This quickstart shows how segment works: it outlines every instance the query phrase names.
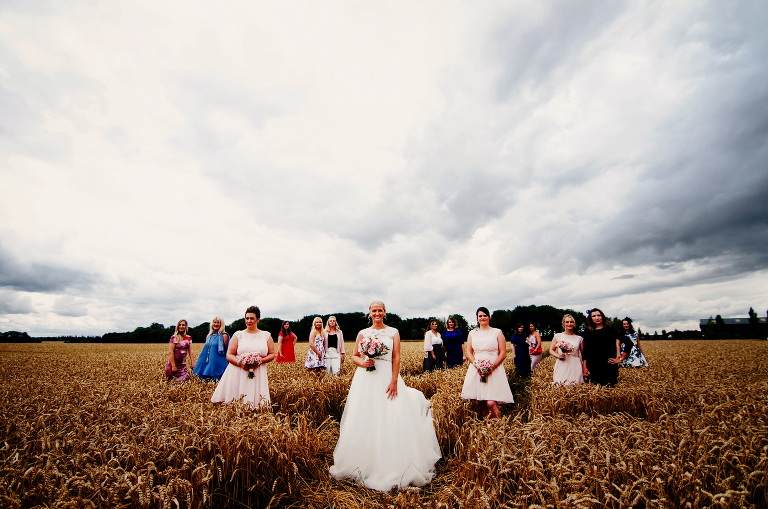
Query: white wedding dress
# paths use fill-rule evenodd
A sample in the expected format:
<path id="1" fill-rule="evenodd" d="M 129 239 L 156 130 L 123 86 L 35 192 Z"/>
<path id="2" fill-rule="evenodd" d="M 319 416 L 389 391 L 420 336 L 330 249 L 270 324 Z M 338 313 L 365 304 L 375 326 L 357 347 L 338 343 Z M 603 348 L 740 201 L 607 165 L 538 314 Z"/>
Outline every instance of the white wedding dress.
<path id="1" fill-rule="evenodd" d="M 334 464 L 330 469 L 330 474 L 338 479 L 351 478 L 369 488 L 380 491 L 389 491 L 394 486 L 423 486 L 430 482 L 434 475 L 434 466 L 441 456 L 429 403 L 420 391 L 406 386 L 398 373 L 397 396 L 394 400 L 388 399 L 386 391 L 392 379 L 391 353 L 396 329 L 389 327 L 379 330 L 369 328 L 360 332 L 365 337 L 378 336 L 390 349 L 385 356 L 375 359 L 375 371 L 370 372 L 358 366 L 352 381 L 340 425 L 340 436 L 334 452 Z"/>

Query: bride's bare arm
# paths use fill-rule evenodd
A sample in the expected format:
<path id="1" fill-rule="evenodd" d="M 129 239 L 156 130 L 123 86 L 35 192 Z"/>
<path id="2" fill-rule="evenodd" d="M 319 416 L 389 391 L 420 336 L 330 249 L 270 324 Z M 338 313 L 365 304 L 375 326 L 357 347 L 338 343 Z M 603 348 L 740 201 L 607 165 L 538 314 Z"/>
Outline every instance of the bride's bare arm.
<path id="1" fill-rule="evenodd" d="M 397 396 L 397 383 L 399 375 L 400 357 L 400 339 L 399 332 L 396 332 L 393 338 L 392 359 L 392 379 L 386 391 L 389 399 L 395 399 Z"/>

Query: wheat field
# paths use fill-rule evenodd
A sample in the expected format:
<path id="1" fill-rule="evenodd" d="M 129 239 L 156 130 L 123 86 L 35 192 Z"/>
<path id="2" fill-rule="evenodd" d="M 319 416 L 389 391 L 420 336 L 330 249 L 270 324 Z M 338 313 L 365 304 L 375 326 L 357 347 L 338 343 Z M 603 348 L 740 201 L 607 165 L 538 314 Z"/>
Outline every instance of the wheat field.
<path id="1" fill-rule="evenodd" d="M 431 399 L 437 435 L 443 454 L 434 481 L 424 488 L 382 494 L 329 477 L 328 471 L 353 370 L 348 361 L 338 378 L 305 373 L 301 363 L 268 366 L 272 409 L 255 412 L 240 404 L 214 405 L 208 401 L 215 387 L 195 379 L 177 385 L 162 380 L 167 345 L 43 344 L 0 344 L 0 507 L 310 507 L 314 508 L 485 507 L 768 507 L 768 342 L 736 341 L 664 341 L 644 343 L 651 369 L 623 369 L 617 388 L 550 385 L 554 358 L 545 358 L 529 382 L 516 379 L 510 352 L 506 365 L 517 403 L 503 406 L 503 419 L 481 421 L 474 405 L 459 398 L 466 368 L 421 374 L 421 343 L 403 343 L 402 378 Z M 308 345 L 297 346 L 297 359 L 303 359 Z"/>

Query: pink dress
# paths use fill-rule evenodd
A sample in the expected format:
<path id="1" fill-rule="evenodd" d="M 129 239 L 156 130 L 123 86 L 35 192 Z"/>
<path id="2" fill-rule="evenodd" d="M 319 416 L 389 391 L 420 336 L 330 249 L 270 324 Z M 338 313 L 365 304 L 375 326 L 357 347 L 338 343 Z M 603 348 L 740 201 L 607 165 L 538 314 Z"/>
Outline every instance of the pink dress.
<path id="1" fill-rule="evenodd" d="M 514 400 L 503 365 L 494 370 L 487 378 L 487 382 L 481 382 L 476 368 L 471 364 L 467 371 L 461 394 L 461 398 L 482 401 L 495 401 L 499 403 L 512 403 Z M 476 360 L 486 359 L 494 362 L 499 354 L 497 337 L 500 333 L 499 329 L 491 328 L 485 332 L 474 328 L 469 334 L 469 338 Z"/>
<path id="2" fill-rule="evenodd" d="M 228 402 L 242 398 L 244 403 L 249 403 L 253 408 L 262 405 L 269 405 L 270 400 L 266 365 L 263 364 L 254 369 L 254 377 L 249 379 L 247 371 L 238 366 L 229 363 L 220 380 L 211 398 L 211 402 Z M 237 356 L 249 352 L 256 352 L 263 357 L 268 354 L 268 340 L 271 334 L 267 331 L 260 331 L 251 335 L 246 330 L 236 331 L 232 338 L 237 338 Z"/>
<path id="3" fill-rule="evenodd" d="M 176 370 L 173 371 L 170 361 L 167 361 L 165 368 L 166 379 L 169 380 L 183 381 L 187 380 L 188 374 L 188 370 L 186 364 L 186 359 L 191 348 L 192 338 L 189 336 L 184 336 L 184 340 L 176 342 L 174 350 L 174 359 Z M 171 336 L 170 343 L 175 343 L 175 336 Z"/>
<path id="4" fill-rule="evenodd" d="M 553 372 L 553 383 L 570 384 L 583 384 L 583 376 L 581 359 L 579 356 L 579 348 L 583 340 L 581 336 L 562 333 L 556 333 L 553 339 L 553 344 L 557 344 L 560 340 L 569 343 L 572 347 L 572 352 L 566 355 L 566 358 L 562 360 L 558 358 L 555 362 L 555 366 Z"/>

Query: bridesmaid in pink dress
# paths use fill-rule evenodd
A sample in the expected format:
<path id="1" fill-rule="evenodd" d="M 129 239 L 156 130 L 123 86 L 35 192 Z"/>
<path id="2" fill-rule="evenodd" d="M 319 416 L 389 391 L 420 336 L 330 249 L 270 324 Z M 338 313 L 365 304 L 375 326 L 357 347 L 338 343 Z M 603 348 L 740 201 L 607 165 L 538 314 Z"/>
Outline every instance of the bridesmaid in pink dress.
<path id="1" fill-rule="evenodd" d="M 584 381 L 580 354 L 583 350 L 583 338 L 573 332 L 576 324 L 575 320 L 571 314 L 565 314 L 562 321 L 565 332 L 555 334 L 549 351 L 551 355 L 557 359 L 553 372 L 553 383 L 568 384 L 582 384 Z M 571 352 L 565 353 L 556 345 L 561 341 L 571 346 Z"/>
<path id="2" fill-rule="evenodd" d="M 174 334 L 169 341 L 168 360 L 165 369 L 166 380 L 185 381 L 188 375 L 188 370 L 186 364 L 187 357 L 189 357 L 190 363 L 190 367 L 194 370 L 194 359 L 192 355 L 191 346 L 192 340 L 191 336 L 187 335 L 188 327 L 187 320 L 178 320 Z"/>
<path id="3" fill-rule="evenodd" d="M 501 413 L 497 403 L 510 403 L 514 401 L 503 364 L 506 357 L 506 340 L 501 330 L 489 326 L 490 314 L 487 308 L 481 306 L 477 311 L 478 327 L 470 331 L 467 342 L 467 359 L 473 364 L 477 360 L 488 360 L 493 362 L 493 369 L 486 377 L 487 382 L 481 382 L 480 371 L 472 364 L 467 371 L 461 394 L 462 398 L 486 402 L 482 407 L 482 415 L 500 418 Z"/>
<path id="4" fill-rule="evenodd" d="M 275 347 L 273 339 L 268 331 L 262 331 L 257 328 L 257 324 L 260 318 L 260 309 L 255 306 L 251 306 L 246 310 L 245 317 L 246 329 L 238 331 L 230 339 L 226 357 L 229 363 L 216 388 L 210 400 L 215 403 L 225 403 L 242 398 L 243 402 L 249 404 L 253 409 L 262 405 L 269 406 L 270 400 L 266 363 L 275 359 Z M 249 377 L 250 367 L 241 364 L 238 356 L 248 352 L 257 352 L 261 357 L 261 363 L 253 369 L 253 378 Z"/>

